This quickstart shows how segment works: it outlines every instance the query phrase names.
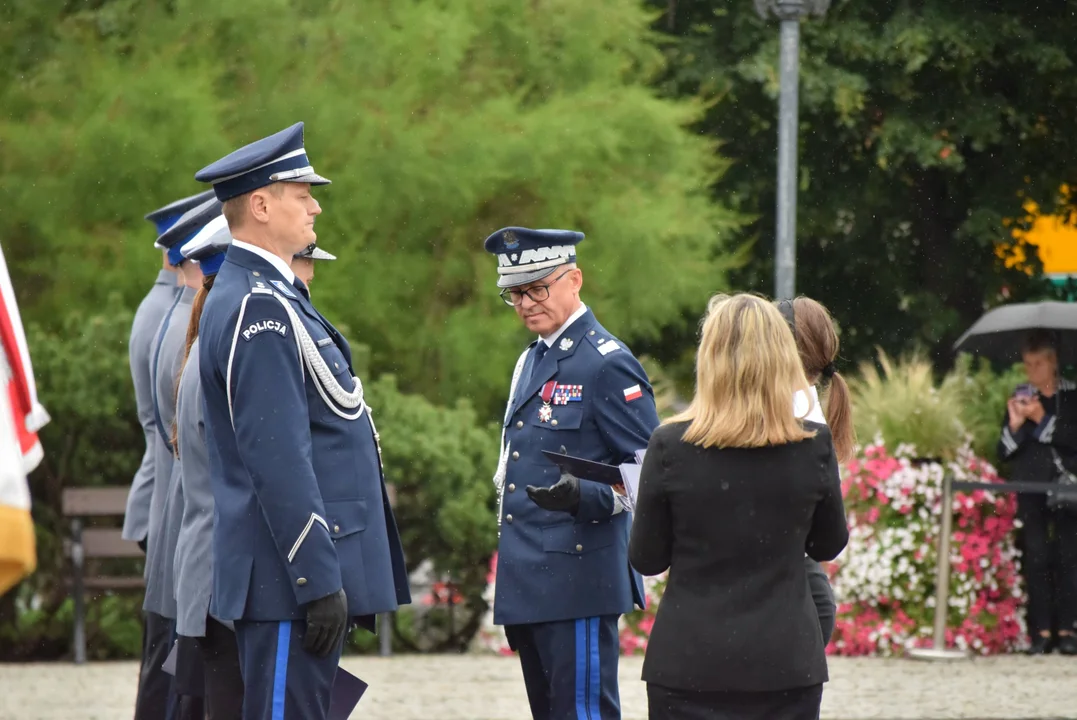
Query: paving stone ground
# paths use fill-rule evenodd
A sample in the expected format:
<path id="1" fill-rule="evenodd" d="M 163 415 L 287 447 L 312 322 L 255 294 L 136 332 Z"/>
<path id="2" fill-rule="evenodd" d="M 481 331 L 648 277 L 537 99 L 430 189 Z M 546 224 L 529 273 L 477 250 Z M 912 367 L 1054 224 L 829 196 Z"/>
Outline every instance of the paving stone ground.
<path id="1" fill-rule="evenodd" d="M 988 720 L 1042 720 L 1077 717 L 1077 658 L 1009 656 L 946 664 L 896 660 L 831 658 L 831 681 L 825 688 L 822 718 L 833 720 L 939 720 L 957 718 Z M 389 658 L 346 657 L 342 664 L 371 685 L 353 717 L 368 720 L 526 720 L 530 717 L 516 659 L 477 655 L 455 656 L 404 656 Z M 88 664 L 80 667 L 65 663 L 0 665 L 0 720 L 130 720 L 138 668 L 134 662 Z M 621 689 L 624 720 L 646 719 L 645 685 L 639 681 L 641 659 L 628 657 L 621 662 Z"/>

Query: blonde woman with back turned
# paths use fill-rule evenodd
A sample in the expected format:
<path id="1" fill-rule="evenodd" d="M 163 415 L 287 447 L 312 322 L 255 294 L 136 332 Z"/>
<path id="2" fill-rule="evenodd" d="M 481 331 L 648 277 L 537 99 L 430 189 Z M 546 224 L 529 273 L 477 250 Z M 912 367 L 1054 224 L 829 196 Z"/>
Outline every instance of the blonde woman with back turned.
<path id="1" fill-rule="evenodd" d="M 651 720 L 730 718 L 741 720 L 813 720 L 818 716 L 823 684 L 828 678 L 823 639 L 805 575 L 804 553 L 819 561 L 835 559 L 849 541 L 837 464 L 829 429 L 825 425 L 798 420 L 789 398 L 809 387 L 793 338 L 777 308 L 760 297 L 740 294 L 714 297 L 708 306 L 697 356 L 696 394 L 688 408 L 653 432 L 644 462 L 629 549 L 630 563 L 645 576 L 670 571 L 644 660 Z"/>

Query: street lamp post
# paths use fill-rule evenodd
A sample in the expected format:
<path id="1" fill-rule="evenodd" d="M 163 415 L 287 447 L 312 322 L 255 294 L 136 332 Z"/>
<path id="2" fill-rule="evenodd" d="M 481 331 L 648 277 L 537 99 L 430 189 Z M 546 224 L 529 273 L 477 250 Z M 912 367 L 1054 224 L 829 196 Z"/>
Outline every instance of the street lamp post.
<path id="1" fill-rule="evenodd" d="M 780 74 L 776 243 L 775 264 L 775 298 L 780 299 L 792 299 L 795 295 L 796 243 L 796 209 L 799 58 L 799 35 L 801 18 L 811 14 L 823 16 L 830 5 L 830 0 L 753 0 L 757 12 L 765 18 L 770 14 L 780 19 L 780 51 L 779 68 Z"/>

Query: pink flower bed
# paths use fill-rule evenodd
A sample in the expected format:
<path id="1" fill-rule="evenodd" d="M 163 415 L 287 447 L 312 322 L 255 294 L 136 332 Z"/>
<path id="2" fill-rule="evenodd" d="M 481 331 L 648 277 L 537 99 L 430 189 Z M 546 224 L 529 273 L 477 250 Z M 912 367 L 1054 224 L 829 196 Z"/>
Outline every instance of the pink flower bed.
<path id="1" fill-rule="evenodd" d="M 840 655 L 894 655 L 909 647 L 930 646 L 934 619 L 936 551 L 940 522 L 943 472 L 950 472 L 954 480 L 993 483 L 1003 482 L 991 465 L 964 449 L 951 463 L 913 463 L 913 448 L 900 448 L 891 456 L 880 443 L 870 446 L 845 468 L 843 491 L 852 536 L 847 550 L 829 567 L 838 604 L 837 624 L 828 652 Z M 1025 639 L 1023 612 L 1024 595 L 1019 579 L 1019 554 L 1013 543 L 1016 503 L 1014 495 L 981 490 L 954 493 L 947 645 L 985 655 L 1012 651 L 1019 648 Z"/>

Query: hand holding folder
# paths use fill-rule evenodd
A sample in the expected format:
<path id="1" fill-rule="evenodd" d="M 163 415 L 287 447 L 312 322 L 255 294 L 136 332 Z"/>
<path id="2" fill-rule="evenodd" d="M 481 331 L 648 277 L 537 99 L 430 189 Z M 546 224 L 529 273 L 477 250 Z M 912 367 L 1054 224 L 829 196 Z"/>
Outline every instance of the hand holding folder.
<path id="1" fill-rule="evenodd" d="M 549 451 L 543 450 L 545 456 L 561 469 L 562 473 L 570 474 L 581 479 L 608 485 L 616 489 L 623 488 L 623 494 L 628 500 L 627 507 L 629 511 L 633 510 L 637 498 L 641 465 L 634 463 L 624 463 L 620 465 L 612 465 Z M 636 451 L 636 457 L 641 460 L 646 450 Z"/>

